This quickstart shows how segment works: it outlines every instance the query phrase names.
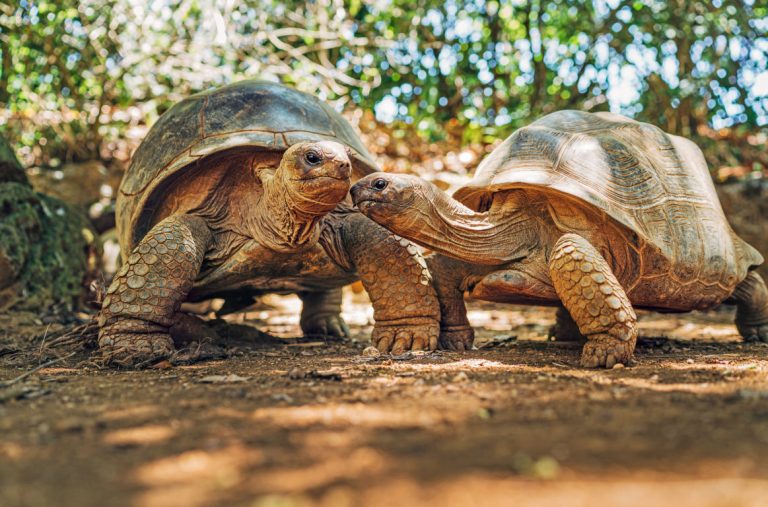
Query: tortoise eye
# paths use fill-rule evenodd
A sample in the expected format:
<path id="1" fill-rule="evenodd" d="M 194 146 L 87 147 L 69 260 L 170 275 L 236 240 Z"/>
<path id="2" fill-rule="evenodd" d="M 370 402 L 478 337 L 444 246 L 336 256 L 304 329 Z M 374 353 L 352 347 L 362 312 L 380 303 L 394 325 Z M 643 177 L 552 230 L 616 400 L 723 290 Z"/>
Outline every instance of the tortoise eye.
<path id="1" fill-rule="evenodd" d="M 320 163 L 323 159 L 321 155 L 317 152 L 313 150 L 311 150 L 306 153 L 304 157 L 307 163 L 311 165 L 316 165 Z"/>
<path id="2" fill-rule="evenodd" d="M 388 184 L 388 182 L 384 179 L 379 178 L 375 180 L 372 185 L 374 189 L 378 190 L 382 190 L 386 188 Z"/>

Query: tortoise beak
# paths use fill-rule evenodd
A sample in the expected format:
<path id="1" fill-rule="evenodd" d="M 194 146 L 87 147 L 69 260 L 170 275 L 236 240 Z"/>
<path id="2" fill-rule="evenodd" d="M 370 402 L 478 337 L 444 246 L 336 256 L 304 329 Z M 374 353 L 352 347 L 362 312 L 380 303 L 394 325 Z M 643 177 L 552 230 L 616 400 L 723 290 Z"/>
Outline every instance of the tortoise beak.
<path id="1" fill-rule="evenodd" d="M 371 200 L 368 196 L 368 194 L 365 182 L 362 180 L 354 184 L 350 189 L 350 193 L 354 205 L 359 208 L 361 203 L 371 202 Z"/>
<path id="2" fill-rule="evenodd" d="M 362 212 L 367 215 L 376 205 L 387 202 L 387 197 L 380 188 L 376 188 L 375 183 L 377 180 L 376 175 L 370 175 L 360 180 L 351 187 L 350 192 L 354 205 Z"/>

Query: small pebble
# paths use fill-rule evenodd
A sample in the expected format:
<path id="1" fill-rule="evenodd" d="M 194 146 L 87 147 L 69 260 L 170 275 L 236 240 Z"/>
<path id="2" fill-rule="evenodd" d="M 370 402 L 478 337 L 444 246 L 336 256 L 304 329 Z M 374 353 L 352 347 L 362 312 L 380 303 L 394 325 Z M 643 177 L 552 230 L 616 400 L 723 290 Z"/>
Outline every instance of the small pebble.
<path id="1" fill-rule="evenodd" d="M 468 375 L 464 372 L 460 372 L 452 378 L 452 382 L 456 383 L 467 382 L 469 379 Z"/>
<path id="2" fill-rule="evenodd" d="M 306 372 L 305 372 L 299 368 L 295 367 L 288 371 L 287 375 L 289 379 L 296 380 L 303 379 L 307 376 Z"/>
<path id="3" fill-rule="evenodd" d="M 613 365 L 612 369 L 621 369 L 625 368 L 625 365 L 622 363 L 617 363 Z"/>
<path id="4" fill-rule="evenodd" d="M 694 364 L 694 359 L 690 358 L 686 360 L 686 363 L 689 364 Z"/>
<path id="5" fill-rule="evenodd" d="M 380 356 L 380 352 L 377 348 L 372 346 L 368 346 L 362 351 L 362 355 L 368 357 L 376 357 Z"/>

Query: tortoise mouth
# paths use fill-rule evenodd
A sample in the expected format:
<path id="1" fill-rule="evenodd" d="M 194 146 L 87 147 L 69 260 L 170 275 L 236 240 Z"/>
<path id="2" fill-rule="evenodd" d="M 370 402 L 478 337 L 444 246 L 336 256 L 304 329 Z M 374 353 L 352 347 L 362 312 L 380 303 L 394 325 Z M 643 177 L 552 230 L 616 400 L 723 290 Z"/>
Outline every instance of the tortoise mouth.
<path id="1" fill-rule="evenodd" d="M 368 197 L 357 199 L 356 200 L 353 195 L 353 202 L 356 208 L 370 218 L 377 218 L 384 219 L 389 215 L 401 213 L 403 207 L 386 199 L 379 199 Z"/>
<path id="2" fill-rule="evenodd" d="M 291 179 L 288 186 L 292 187 L 290 192 L 298 199 L 313 203 L 312 207 L 319 211 L 326 211 L 330 208 L 334 207 L 345 198 L 349 190 L 350 184 L 349 178 L 340 177 L 335 175 L 316 175 L 318 174 L 304 177 Z"/>
<path id="3" fill-rule="evenodd" d="M 355 201 L 354 204 L 359 210 L 365 214 L 367 210 L 371 209 L 373 207 L 380 202 L 372 199 L 362 199 L 364 200 Z"/>
<path id="4" fill-rule="evenodd" d="M 315 175 L 299 178 L 295 178 L 291 181 L 302 182 L 322 180 L 333 180 L 347 182 L 349 181 L 349 177 L 328 175 Z"/>

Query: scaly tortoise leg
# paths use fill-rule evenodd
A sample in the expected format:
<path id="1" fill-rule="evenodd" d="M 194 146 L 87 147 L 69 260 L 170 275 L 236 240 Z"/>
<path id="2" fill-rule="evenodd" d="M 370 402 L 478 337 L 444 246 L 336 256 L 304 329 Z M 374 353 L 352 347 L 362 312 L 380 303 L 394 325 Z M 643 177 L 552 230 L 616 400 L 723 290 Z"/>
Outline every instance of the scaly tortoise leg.
<path id="1" fill-rule="evenodd" d="M 348 337 L 350 333 L 347 325 L 341 317 L 342 291 L 341 287 L 326 291 L 318 292 L 302 292 L 298 294 L 303 303 L 300 324 L 305 335 L 310 336 L 315 335 L 341 337 Z"/>
<path id="2" fill-rule="evenodd" d="M 612 366 L 617 363 L 628 364 L 632 357 L 637 336 L 636 315 L 626 294 L 603 257 L 588 241 L 576 234 L 565 234 L 556 242 L 549 261 L 550 272 L 555 289 L 562 302 L 579 327 L 580 332 L 588 338 L 582 351 L 581 364 L 584 367 Z"/>
<path id="3" fill-rule="evenodd" d="M 160 222 L 147 234 L 133 251 L 114 279 L 107 292 L 99 317 L 99 346 L 110 363 L 125 366 L 139 365 L 170 356 L 174 350 L 174 345 L 168 330 L 176 323 L 176 315 L 198 275 L 206 251 L 212 240 L 212 235 L 203 219 L 188 215 L 174 215 Z"/>
<path id="4" fill-rule="evenodd" d="M 737 308 L 735 322 L 737 328 L 742 337 L 749 342 L 759 341 L 768 342 L 768 289 L 765 282 L 757 272 L 750 271 L 747 276 L 736 288 L 730 298 L 735 301 Z"/>
<path id="5" fill-rule="evenodd" d="M 559 306 L 556 312 L 556 321 L 549 331 L 549 336 L 554 338 L 555 341 L 562 342 L 579 342 L 584 343 L 587 339 L 580 331 L 578 325 L 573 319 L 566 308 L 562 306 Z"/>
<path id="6" fill-rule="evenodd" d="M 440 328 L 439 345 L 441 349 L 460 351 L 471 350 L 474 342 L 474 331 L 468 320 L 464 294 L 461 286 L 466 270 L 466 263 L 437 254 L 428 256 L 425 260 L 433 279 L 433 284 L 440 304 Z"/>
<path id="7" fill-rule="evenodd" d="M 345 220 L 343 226 L 343 241 L 349 256 L 357 271 L 373 305 L 375 325 L 372 335 L 372 342 L 380 351 L 399 354 L 409 350 L 436 350 L 438 343 L 440 320 L 440 308 L 426 263 L 412 243 L 393 234 L 359 213 L 351 213 Z"/>

